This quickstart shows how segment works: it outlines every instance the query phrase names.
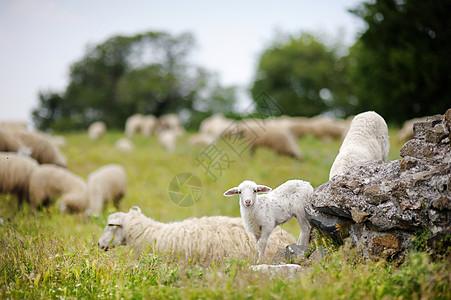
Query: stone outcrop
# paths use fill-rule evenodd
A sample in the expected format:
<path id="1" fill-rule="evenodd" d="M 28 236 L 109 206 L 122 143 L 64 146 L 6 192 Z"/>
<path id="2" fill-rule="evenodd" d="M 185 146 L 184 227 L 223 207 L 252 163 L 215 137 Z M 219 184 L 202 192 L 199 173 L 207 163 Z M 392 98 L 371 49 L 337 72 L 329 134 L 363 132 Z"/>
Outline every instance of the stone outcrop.
<path id="1" fill-rule="evenodd" d="M 337 176 L 315 189 L 312 202 L 306 209 L 306 215 L 313 226 L 328 234 L 341 243 L 347 236 L 352 239 L 353 244 L 361 248 L 364 256 L 388 258 L 393 257 L 412 246 L 412 239 L 421 231 L 428 237 L 430 246 L 449 246 L 451 211 L 451 108 L 445 114 L 429 117 L 427 121 L 414 124 L 414 138 L 403 145 L 400 154 L 403 159 L 388 162 L 378 161 L 368 162 L 351 168 L 346 174 Z M 444 239 L 448 234 L 448 240 Z"/>

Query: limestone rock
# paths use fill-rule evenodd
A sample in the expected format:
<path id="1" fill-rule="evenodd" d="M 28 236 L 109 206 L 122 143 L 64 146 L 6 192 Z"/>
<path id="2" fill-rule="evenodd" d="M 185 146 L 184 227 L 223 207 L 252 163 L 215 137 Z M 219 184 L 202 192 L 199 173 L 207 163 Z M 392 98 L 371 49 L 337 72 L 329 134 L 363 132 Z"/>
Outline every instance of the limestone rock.
<path id="1" fill-rule="evenodd" d="M 451 158 L 450 136 L 451 128 L 451 109 L 444 114 L 428 117 L 427 122 L 414 123 L 414 138 L 405 144 L 400 152 L 403 159 L 388 162 L 378 161 L 367 162 L 353 167 L 346 174 L 333 177 L 330 181 L 316 188 L 310 205 L 306 207 L 306 215 L 313 226 L 330 235 L 339 242 L 349 236 L 354 244 L 361 246 L 365 256 L 388 258 L 398 255 L 411 246 L 411 239 L 419 229 L 425 230 L 435 237 L 442 237 L 451 227 Z M 440 243 L 430 241 L 432 246 Z"/>

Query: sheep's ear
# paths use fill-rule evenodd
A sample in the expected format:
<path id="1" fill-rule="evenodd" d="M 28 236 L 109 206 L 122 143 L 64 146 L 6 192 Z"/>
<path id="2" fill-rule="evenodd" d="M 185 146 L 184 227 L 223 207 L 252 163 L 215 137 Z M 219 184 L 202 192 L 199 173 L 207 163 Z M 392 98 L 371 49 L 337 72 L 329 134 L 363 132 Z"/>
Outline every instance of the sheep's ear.
<path id="1" fill-rule="evenodd" d="M 239 192 L 238 193 L 238 189 L 239 188 L 236 187 L 232 188 L 226 191 L 223 195 L 228 197 L 238 194 Z"/>
<path id="2" fill-rule="evenodd" d="M 257 185 L 257 192 L 260 193 L 267 193 L 271 191 L 272 189 L 270 187 L 262 185 Z"/>

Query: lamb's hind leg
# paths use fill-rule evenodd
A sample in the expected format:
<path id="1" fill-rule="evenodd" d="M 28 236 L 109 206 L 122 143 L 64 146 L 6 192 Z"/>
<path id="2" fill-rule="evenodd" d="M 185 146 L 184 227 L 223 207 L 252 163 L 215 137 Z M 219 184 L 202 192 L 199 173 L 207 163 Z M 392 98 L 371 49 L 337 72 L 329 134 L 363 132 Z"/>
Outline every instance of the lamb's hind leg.
<path id="1" fill-rule="evenodd" d="M 300 234 L 297 243 L 298 245 L 307 246 L 308 246 L 310 240 L 311 226 L 309 222 L 306 218 L 305 216 L 297 216 L 296 218 L 299 224 L 300 228 Z"/>

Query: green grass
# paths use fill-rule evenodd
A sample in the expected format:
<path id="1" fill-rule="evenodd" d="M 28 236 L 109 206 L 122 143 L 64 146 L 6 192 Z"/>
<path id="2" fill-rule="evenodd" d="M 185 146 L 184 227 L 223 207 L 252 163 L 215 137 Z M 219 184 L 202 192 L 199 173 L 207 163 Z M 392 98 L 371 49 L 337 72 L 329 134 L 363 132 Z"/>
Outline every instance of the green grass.
<path id="1" fill-rule="evenodd" d="M 352 259 L 352 251 L 340 249 L 329 253 L 325 260 L 306 266 L 305 271 L 295 278 L 270 278 L 248 270 L 249 261 L 231 259 L 204 268 L 182 261 L 168 262 L 155 255 L 147 255 L 136 261 L 129 247 L 119 247 L 107 252 L 98 249 L 97 241 L 103 230 L 108 213 L 115 211 L 110 206 L 100 218 L 89 219 L 81 215 L 62 215 L 54 204 L 48 212 L 43 211 L 35 212 L 26 204 L 18 211 L 15 199 L 10 196 L 1 196 L 0 217 L 4 219 L 0 225 L 0 297 L 5 299 L 42 298 L 102 298 L 201 299 L 205 298 L 228 299 L 280 298 L 327 299 L 450 299 L 450 263 L 445 261 L 431 261 L 427 254 L 412 252 L 401 266 L 385 262 L 362 262 L 358 258 Z M 188 146 L 188 136 L 181 137 L 175 154 L 167 154 L 154 137 L 147 139 L 134 136 L 135 151 L 129 155 L 119 152 L 112 145 L 123 133 L 111 132 L 101 141 L 90 141 L 84 133 L 66 134 L 67 146 L 62 148 L 68 159 L 70 170 L 86 178 L 90 172 L 104 164 L 119 163 L 125 167 L 128 175 L 128 193 L 121 203 L 121 211 L 138 204 L 146 215 L 163 222 L 174 221 L 194 216 L 213 215 L 239 216 L 238 199 L 222 197 L 222 192 L 246 179 L 251 179 L 263 184 L 274 187 L 289 179 L 297 178 L 307 180 L 315 187 L 327 181 L 329 169 L 340 147 L 340 141 L 323 142 L 307 136 L 298 141 L 306 159 L 302 162 L 279 156 L 265 149 L 259 149 L 252 158 L 246 150 L 239 156 L 221 140 L 217 146 L 225 163 L 221 172 L 215 172 L 216 180 L 209 176 L 195 158 L 202 158 L 207 149 Z M 180 173 L 192 173 L 200 179 L 203 189 L 201 199 L 194 205 L 187 207 L 176 206 L 168 197 L 169 182 Z M 393 140 L 389 160 L 398 159 L 401 146 Z M 282 227 L 297 236 L 300 230 L 293 219 Z M 334 248 L 318 235 L 313 244 Z M 396 132 L 390 131 L 391 136 L 395 138 Z"/>

